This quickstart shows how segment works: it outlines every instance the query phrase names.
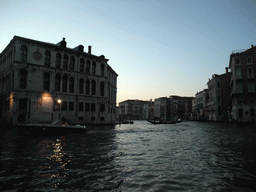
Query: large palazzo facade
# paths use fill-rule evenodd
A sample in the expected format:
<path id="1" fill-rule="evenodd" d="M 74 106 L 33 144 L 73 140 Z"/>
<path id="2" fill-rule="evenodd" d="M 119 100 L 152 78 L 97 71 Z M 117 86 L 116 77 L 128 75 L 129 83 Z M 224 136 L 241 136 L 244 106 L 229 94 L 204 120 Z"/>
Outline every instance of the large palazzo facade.
<path id="1" fill-rule="evenodd" d="M 97 57 L 91 53 L 91 46 L 88 46 L 88 52 L 84 52 L 84 47 L 80 45 L 74 48 L 68 48 L 64 37 L 61 42 L 55 44 L 42 42 L 17 36 L 14 37 L 0 55 L 0 121 L 14 124 L 21 123 L 50 123 L 56 120 L 63 119 L 70 123 L 89 124 L 112 124 L 116 123 L 115 113 L 117 86 L 117 74 L 108 64 L 108 60 L 102 55 Z"/>

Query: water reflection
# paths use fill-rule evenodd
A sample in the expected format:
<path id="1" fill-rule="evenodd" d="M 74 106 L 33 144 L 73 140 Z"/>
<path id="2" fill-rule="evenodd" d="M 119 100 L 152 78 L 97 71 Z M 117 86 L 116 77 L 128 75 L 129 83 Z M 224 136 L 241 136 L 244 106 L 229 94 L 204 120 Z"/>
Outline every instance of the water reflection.
<path id="1" fill-rule="evenodd" d="M 42 164 L 37 167 L 40 171 L 41 172 L 37 174 L 37 176 L 46 177 L 60 178 L 65 177 L 67 176 L 66 172 L 69 170 L 65 167 L 71 162 L 72 156 L 72 155 L 65 152 L 63 148 L 66 144 L 67 145 L 65 136 L 63 136 L 59 138 L 50 139 L 52 138 L 46 138 L 41 141 L 37 146 L 38 152 L 39 157 L 43 160 Z"/>
<path id="2" fill-rule="evenodd" d="M 124 125 L 113 127 L 95 127 L 84 134 L 68 134 L 56 136 L 31 136 L 24 135 L 20 132 L 10 131 L 1 136 L 0 145 L 0 191 L 8 190 L 19 191 L 57 191 L 61 190 L 70 191 L 148 191 L 169 191 L 173 190 L 196 191 L 254 191 L 256 180 L 255 156 L 256 148 L 255 140 L 256 136 L 255 130 L 248 130 L 216 123 L 185 122 L 175 125 L 153 125 L 141 121 L 131 125 Z"/>

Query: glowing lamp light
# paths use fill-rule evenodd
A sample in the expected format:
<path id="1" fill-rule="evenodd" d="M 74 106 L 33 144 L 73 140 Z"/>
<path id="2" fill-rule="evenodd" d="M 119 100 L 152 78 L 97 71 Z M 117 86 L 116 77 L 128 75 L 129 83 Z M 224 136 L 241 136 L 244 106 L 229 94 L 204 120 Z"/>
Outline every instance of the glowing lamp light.
<path id="1" fill-rule="evenodd" d="M 60 104 L 61 102 L 61 100 L 59 98 L 57 102 Z"/>

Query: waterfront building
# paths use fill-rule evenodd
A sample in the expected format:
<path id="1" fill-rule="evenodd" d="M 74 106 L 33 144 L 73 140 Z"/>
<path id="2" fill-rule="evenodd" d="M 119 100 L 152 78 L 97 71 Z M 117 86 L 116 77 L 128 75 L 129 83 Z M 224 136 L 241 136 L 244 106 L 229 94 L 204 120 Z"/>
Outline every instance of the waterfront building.
<path id="1" fill-rule="evenodd" d="M 173 95 L 169 97 L 170 111 L 169 115 L 169 119 L 173 121 L 177 121 L 179 119 L 188 119 L 189 116 L 192 111 L 192 101 L 193 97 L 185 97 Z"/>
<path id="2" fill-rule="evenodd" d="M 228 120 L 229 118 L 229 112 L 231 108 L 230 88 L 229 88 L 231 72 L 228 72 L 228 68 L 226 68 L 226 73 L 219 75 L 216 74 L 212 75 L 212 79 L 209 79 L 208 84 L 207 82 L 208 87 L 208 91 L 209 99 L 207 104 L 208 108 L 209 120 L 212 121 L 217 121 Z"/>
<path id="3" fill-rule="evenodd" d="M 43 42 L 17 36 L 14 37 L 0 55 L 0 102 L 0 120 L 15 124 L 18 123 L 49 123 L 59 119 L 64 119 L 70 123 L 93 124 L 111 124 L 117 122 L 115 118 L 117 74 L 108 64 L 108 60 L 104 55 L 98 56 L 92 54 L 91 46 L 88 46 L 88 52 L 84 52 L 84 46 L 80 45 L 74 48 L 68 48 L 65 39 L 56 44 Z"/>
<path id="4" fill-rule="evenodd" d="M 229 67 L 231 70 L 231 88 L 232 110 L 232 117 L 235 121 L 242 122 L 246 122 L 255 121 L 256 115 L 255 117 L 256 103 L 256 95 L 255 91 L 256 87 L 256 47 L 252 45 L 250 49 L 245 50 L 233 51 L 230 57 Z"/>
<path id="5" fill-rule="evenodd" d="M 194 112 L 194 120 L 208 120 L 208 107 L 207 105 L 209 96 L 208 95 L 208 89 L 204 89 L 203 91 L 197 92 L 195 96 L 195 100 L 196 104 L 195 104 L 193 112 Z"/>
<path id="6" fill-rule="evenodd" d="M 126 100 L 124 101 L 119 103 L 119 108 L 121 109 L 120 120 L 141 120 L 148 119 L 148 110 L 150 105 L 150 101 L 136 100 Z M 146 108 L 147 110 L 144 109 Z"/>
<path id="7" fill-rule="evenodd" d="M 155 120 L 166 121 L 171 120 L 169 119 L 170 117 L 170 102 L 169 98 L 165 97 L 162 97 L 155 99 L 154 104 L 154 118 Z"/>

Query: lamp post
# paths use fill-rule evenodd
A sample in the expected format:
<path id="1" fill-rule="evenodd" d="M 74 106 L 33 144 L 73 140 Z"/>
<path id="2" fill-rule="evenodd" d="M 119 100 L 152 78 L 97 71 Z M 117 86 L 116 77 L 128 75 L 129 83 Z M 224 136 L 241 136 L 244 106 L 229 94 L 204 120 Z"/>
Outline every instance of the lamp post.
<path id="1" fill-rule="evenodd" d="M 61 99 L 58 99 L 57 103 L 58 102 L 60 106 L 59 121 L 60 119 L 61 121 L 61 101 L 62 103 Z"/>

